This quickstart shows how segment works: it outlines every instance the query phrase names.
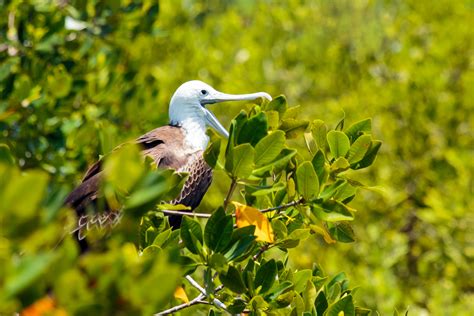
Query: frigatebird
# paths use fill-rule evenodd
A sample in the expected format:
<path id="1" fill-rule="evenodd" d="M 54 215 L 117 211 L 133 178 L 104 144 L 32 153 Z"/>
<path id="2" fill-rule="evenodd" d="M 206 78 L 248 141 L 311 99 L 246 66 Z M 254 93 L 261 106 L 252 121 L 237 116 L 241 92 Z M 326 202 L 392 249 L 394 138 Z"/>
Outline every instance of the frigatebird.
<path id="1" fill-rule="evenodd" d="M 151 157 L 156 164 L 158 168 L 170 168 L 180 172 L 187 172 L 189 175 L 178 197 L 171 201 L 172 204 L 182 204 L 191 208 L 191 211 L 198 206 L 212 181 L 212 171 L 202 156 L 208 144 L 209 140 L 206 130 L 208 126 L 214 129 L 224 137 L 228 138 L 228 132 L 205 105 L 228 101 L 251 100 L 262 98 L 271 100 L 271 96 L 264 92 L 260 92 L 248 94 L 227 94 L 218 91 L 202 81 L 194 80 L 182 84 L 176 91 L 172 97 L 169 106 L 169 124 L 155 129 L 137 138 L 136 143 L 141 146 L 143 155 Z M 82 181 L 69 195 L 65 200 L 65 204 L 75 209 L 79 218 L 77 227 L 74 231 L 79 241 L 85 237 L 83 230 L 91 224 L 112 225 L 120 215 L 120 209 L 112 209 L 106 204 L 101 214 L 92 215 L 85 213 L 87 209 L 94 207 L 100 197 L 100 184 L 102 176 L 101 164 L 99 160 L 89 168 Z M 181 221 L 181 217 L 173 214 L 170 218 L 170 225 L 174 228 L 179 228 Z"/>

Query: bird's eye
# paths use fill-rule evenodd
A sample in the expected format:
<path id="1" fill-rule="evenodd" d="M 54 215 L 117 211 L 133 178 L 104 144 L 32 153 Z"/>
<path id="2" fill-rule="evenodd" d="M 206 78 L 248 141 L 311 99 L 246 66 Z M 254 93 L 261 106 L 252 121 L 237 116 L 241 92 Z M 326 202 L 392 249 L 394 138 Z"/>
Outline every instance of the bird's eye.
<path id="1" fill-rule="evenodd" d="M 206 90 L 202 90 L 200 91 L 201 95 L 203 95 L 204 96 L 208 94 L 208 91 Z"/>

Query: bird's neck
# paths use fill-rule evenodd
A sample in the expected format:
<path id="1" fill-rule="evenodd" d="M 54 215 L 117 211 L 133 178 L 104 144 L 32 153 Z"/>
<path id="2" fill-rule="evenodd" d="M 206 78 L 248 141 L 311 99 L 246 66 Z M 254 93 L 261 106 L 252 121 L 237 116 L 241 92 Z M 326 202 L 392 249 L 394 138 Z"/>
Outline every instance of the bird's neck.
<path id="1" fill-rule="evenodd" d="M 206 133 L 206 125 L 201 118 L 193 117 L 189 117 L 177 123 L 184 131 L 184 140 L 187 148 L 190 148 L 190 152 L 200 151 L 204 151 L 208 145 L 209 139 L 208 135 Z"/>

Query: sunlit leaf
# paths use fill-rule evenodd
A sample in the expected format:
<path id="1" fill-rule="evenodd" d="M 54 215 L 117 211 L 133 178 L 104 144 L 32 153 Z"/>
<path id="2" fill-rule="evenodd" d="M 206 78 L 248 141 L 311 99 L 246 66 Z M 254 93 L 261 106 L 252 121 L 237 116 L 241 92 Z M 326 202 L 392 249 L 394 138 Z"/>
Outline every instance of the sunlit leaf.
<path id="1" fill-rule="evenodd" d="M 355 123 L 348 127 L 345 132 L 351 141 L 352 142 L 354 142 L 358 137 L 364 133 L 371 133 L 372 123 L 371 119 L 369 118 Z"/>
<path id="2" fill-rule="evenodd" d="M 264 137 L 264 138 L 259 141 L 255 147 L 255 162 L 256 166 L 262 166 L 271 162 L 277 157 L 283 148 L 285 141 L 285 136 L 284 132 L 280 131 L 276 131 Z"/>
<path id="3" fill-rule="evenodd" d="M 271 243 L 275 242 L 274 241 L 274 237 L 273 230 L 266 216 L 256 209 L 252 207 L 238 203 L 233 201 L 232 203 L 236 209 L 235 213 L 236 215 L 236 226 L 240 228 L 252 225 L 256 226 L 254 235 L 256 236 L 258 241 L 263 241 Z"/>
<path id="4" fill-rule="evenodd" d="M 360 169 L 365 168 L 369 166 L 373 163 L 382 144 L 382 142 L 377 140 L 372 141 L 372 142 L 370 147 L 363 159 L 359 162 L 356 165 L 354 169 Z"/>
<path id="5" fill-rule="evenodd" d="M 343 315 L 354 315 L 355 313 L 355 308 L 352 300 L 352 296 L 351 295 L 347 295 L 333 304 L 329 305 L 325 313 L 325 315 L 330 316 L 340 316 L 340 313 L 343 312 Z"/>
<path id="6" fill-rule="evenodd" d="M 319 148 L 323 153 L 327 147 L 327 126 L 323 121 L 319 120 L 316 120 L 312 122 L 311 131 L 314 139 Z"/>
<path id="7" fill-rule="evenodd" d="M 338 222 L 340 223 L 336 223 L 331 227 L 329 228 L 329 232 L 333 238 L 337 240 L 338 241 L 346 243 L 354 242 L 355 241 L 355 237 L 354 232 L 352 228 L 349 223 L 345 222 Z"/>
<path id="8" fill-rule="evenodd" d="M 316 233 L 321 235 L 326 243 L 331 244 L 336 243 L 336 242 L 325 228 L 322 227 L 317 225 L 310 225 L 311 230 Z"/>
<path id="9" fill-rule="evenodd" d="M 208 133 L 210 133 L 210 143 L 205 152 L 204 153 L 204 157 L 207 163 L 211 168 L 215 168 L 216 165 L 219 157 L 220 152 L 221 138 L 212 130 Z"/>
<path id="10" fill-rule="evenodd" d="M 280 129 L 284 131 L 286 135 L 287 138 L 294 138 L 298 137 L 304 133 L 307 128 L 309 124 L 309 122 L 304 120 L 288 119 L 284 119 L 280 125 Z"/>
<path id="11" fill-rule="evenodd" d="M 371 145 L 371 136 L 369 135 L 363 135 L 359 137 L 358 137 L 350 147 L 347 159 L 348 160 L 350 164 L 354 164 L 362 160 L 369 149 Z"/>
<path id="12" fill-rule="evenodd" d="M 189 303 L 189 300 L 185 291 L 183 287 L 181 286 L 180 286 L 175 290 L 174 295 L 174 297 L 177 299 L 181 300 L 182 302 Z"/>
<path id="13" fill-rule="evenodd" d="M 285 148 L 280 153 L 271 163 L 259 168 L 257 168 L 252 171 L 252 175 L 258 176 L 259 177 L 263 176 L 273 170 L 280 170 L 284 168 L 286 166 L 293 156 L 295 156 L 297 151 L 295 149 L 291 149 Z"/>
<path id="14" fill-rule="evenodd" d="M 321 205 L 315 204 L 312 205 L 312 209 L 314 213 L 319 219 L 330 222 L 345 221 L 349 221 L 354 219 L 353 215 L 345 205 L 336 201 L 331 200 L 326 202 Z"/>
<path id="15" fill-rule="evenodd" d="M 304 161 L 298 168 L 296 172 L 296 179 L 297 189 L 300 194 L 307 200 L 311 199 L 318 194 L 319 190 L 319 180 L 314 169 L 312 164 L 308 161 Z"/>
<path id="16" fill-rule="evenodd" d="M 251 145 L 246 143 L 234 147 L 230 153 L 230 158 L 228 154 L 225 165 L 226 170 L 230 172 L 232 176 L 239 178 L 246 178 L 252 173 L 254 166 L 254 162 L 255 150 Z"/>
<path id="17" fill-rule="evenodd" d="M 350 146 L 350 142 L 348 137 L 343 132 L 337 131 L 330 131 L 327 135 L 327 139 L 331 153 L 332 154 L 334 158 L 344 157 L 347 153 L 349 150 Z"/>
<path id="18" fill-rule="evenodd" d="M 285 96 L 284 95 L 280 95 L 276 97 L 273 100 L 268 103 L 265 109 L 267 111 L 276 111 L 281 114 L 283 114 L 286 112 L 287 106 L 287 101 Z"/>

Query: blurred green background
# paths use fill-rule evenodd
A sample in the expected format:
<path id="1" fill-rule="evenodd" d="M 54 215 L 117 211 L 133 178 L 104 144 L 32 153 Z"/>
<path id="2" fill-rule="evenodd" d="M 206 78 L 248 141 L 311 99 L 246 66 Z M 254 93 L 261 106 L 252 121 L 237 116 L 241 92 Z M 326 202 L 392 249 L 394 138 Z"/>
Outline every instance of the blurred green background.
<path id="1" fill-rule="evenodd" d="M 311 238 L 293 253 L 293 266 L 310 268 L 315 260 L 330 274 L 345 271 L 353 286 L 360 286 L 358 301 L 384 315 L 408 308 L 413 315 L 468 315 L 474 308 L 473 178 L 474 70 L 473 1 L 270 1 L 231 0 L 183 1 L 130 0 L 114 1 L 0 1 L 0 143 L 8 143 L 21 169 L 40 168 L 52 179 L 48 192 L 53 192 L 56 185 L 70 187 L 77 184 L 88 165 L 123 141 L 132 139 L 153 128 L 167 123 L 167 107 L 171 95 L 182 82 L 198 78 L 227 93 L 266 91 L 273 95 L 285 94 L 290 105 L 301 105 L 299 117 L 313 120 L 319 118 L 335 126 L 344 113 L 349 123 L 368 117 L 373 117 L 374 135 L 384 143 L 375 164 L 364 176 L 364 184 L 381 186 L 383 193 L 363 192 L 353 203 L 358 212 L 354 225 L 357 241 L 351 244 L 325 244 L 321 238 Z M 218 174 L 200 210 L 212 210 L 219 204 L 229 184 Z M 242 103 L 228 103 L 210 107 L 225 126 L 241 110 Z"/>

